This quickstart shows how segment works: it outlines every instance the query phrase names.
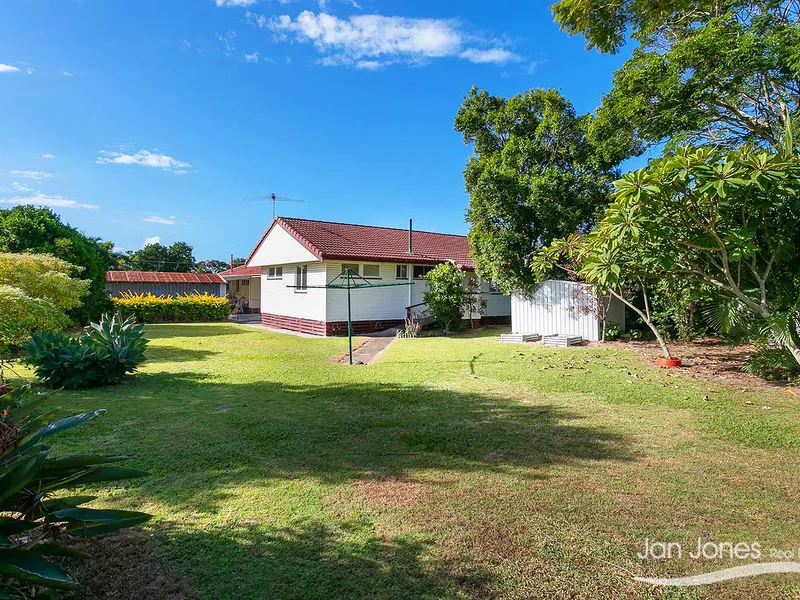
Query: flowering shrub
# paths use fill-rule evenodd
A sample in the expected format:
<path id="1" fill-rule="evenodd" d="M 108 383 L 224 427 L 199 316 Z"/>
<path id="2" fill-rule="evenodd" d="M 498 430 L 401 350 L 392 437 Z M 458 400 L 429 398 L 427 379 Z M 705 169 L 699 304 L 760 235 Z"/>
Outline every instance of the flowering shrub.
<path id="1" fill-rule="evenodd" d="M 213 296 L 208 294 L 197 294 L 170 296 L 156 296 L 152 294 L 136 294 L 128 293 L 119 298 L 110 298 L 117 312 L 125 316 L 135 315 L 137 321 L 147 323 L 172 322 L 201 322 L 226 321 L 230 313 L 230 307 L 226 298 Z"/>

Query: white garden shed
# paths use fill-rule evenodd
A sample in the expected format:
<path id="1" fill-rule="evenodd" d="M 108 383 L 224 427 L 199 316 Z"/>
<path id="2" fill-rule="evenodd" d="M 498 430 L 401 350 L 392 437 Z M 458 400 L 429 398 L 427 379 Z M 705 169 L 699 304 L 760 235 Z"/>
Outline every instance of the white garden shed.
<path id="1" fill-rule="evenodd" d="M 516 334 L 527 334 L 579 336 L 588 341 L 599 341 L 602 334 L 602 305 L 608 306 L 606 323 L 617 323 L 624 332 L 625 325 L 625 308 L 623 303 L 616 298 L 600 299 L 592 286 L 576 282 L 556 280 L 548 280 L 541 283 L 531 296 L 512 296 L 511 307 L 512 331 Z"/>

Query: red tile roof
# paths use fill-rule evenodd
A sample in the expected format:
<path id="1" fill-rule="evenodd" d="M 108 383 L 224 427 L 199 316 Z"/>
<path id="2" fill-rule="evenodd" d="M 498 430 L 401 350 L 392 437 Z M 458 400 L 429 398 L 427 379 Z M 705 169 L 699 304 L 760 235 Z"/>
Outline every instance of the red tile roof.
<path id="1" fill-rule="evenodd" d="M 467 269 L 474 269 L 474 264 L 469 255 L 470 247 L 466 236 L 418 231 L 412 231 L 412 253 L 408 254 L 408 229 L 402 229 L 350 224 L 292 218 L 278 217 L 264 234 L 247 259 L 248 263 L 274 226 L 278 224 L 321 260 L 365 260 L 433 264 L 446 261 L 453 261 Z"/>
<path id="2" fill-rule="evenodd" d="M 228 270 L 219 273 L 220 276 L 224 278 L 227 277 L 240 277 L 261 276 L 261 267 L 250 267 L 244 266 L 238 266 Z"/>
<path id="3" fill-rule="evenodd" d="M 107 271 L 106 278 L 107 282 L 150 283 L 183 283 L 214 284 L 224 284 L 226 281 L 216 274 L 206 274 L 171 272 L 129 271 Z"/>

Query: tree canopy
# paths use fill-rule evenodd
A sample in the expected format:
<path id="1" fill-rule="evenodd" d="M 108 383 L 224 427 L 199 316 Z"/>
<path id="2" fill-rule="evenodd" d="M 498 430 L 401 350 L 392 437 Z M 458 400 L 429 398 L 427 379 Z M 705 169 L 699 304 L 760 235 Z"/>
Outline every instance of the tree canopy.
<path id="1" fill-rule="evenodd" d="M 72 275 L 82 277 L 90 281 L 89 291 L 80 305 L 70 308 L 67 314 L 75 324 L 86 324 L 93 318 L 98 318 L 109 306 L 105 293 L 106 273 L 113 261 L 112 254 L 112 244 L 88 236 L 65 223 L 50 209 L 30 206 L 18 206 L 13 208 L 0 211 L 0 252 L 23 253 L 39 253 L 50 254 L 67 262 L 74 266 Z"/>
<path id="2" fill-rule="evenodd" d="M 149 244 L 136 251 L 132 251 L 119 255 L 116 268 L 122 270 L 156 271 L 169 272 L 193 272 L 197 267 L 197 263 L 193 255 L 193 249 L 189 244 L 179 241 L 168 246 L 157 243 Z"/>
<path id="3" fill-rule="evenodd" d="M 491 95 L 486 91 L 473 88 L 465 98 L 455 120 L 455 127 L 463 136 L 465 143 L 474 145 L 474 155 L 469 159 L 464 175 L 470 204 L 466 217 L 471 226 L 469 236 L 478 275 L 493 280 L 506 293 L 531 290 L 537 280 L 531 268 L 532 258 L 540 247 L 578 230 L 588 230 L 606 205 L 612 182 L 617 176 L 614 163 L 603 160 L 597 147 L 586 138 L 592 119 L 591 115 L 577 116 L 571 103 L 554 90 L 534 89 L 508 99 Z"/>
<path id="4" fill-rule="evenodd" d="M 552 5 L 556 20 L 569 34 L 583 34 L 588 47 L 611 53 L 621 50 L 630 37 L 639 44 L 623 67 L 616 72 L 612 89 L 604 98 L 591 132 L 592 138 L 605 140 L 607 149 L 615 159 L 638 153 L 655 144 L 667 143 L 671 150 L 685 143 L 714 143 L 734 148 L 746 142 L 776 149 L 780 147 L 782 130 L 798 113 L 800 54 L 799 4 L 794 0 L 677 0 L 666 3 L 655 3 L 644 0 L 622 0 L 610 3 L 599 0 L 561 0 Z"/>

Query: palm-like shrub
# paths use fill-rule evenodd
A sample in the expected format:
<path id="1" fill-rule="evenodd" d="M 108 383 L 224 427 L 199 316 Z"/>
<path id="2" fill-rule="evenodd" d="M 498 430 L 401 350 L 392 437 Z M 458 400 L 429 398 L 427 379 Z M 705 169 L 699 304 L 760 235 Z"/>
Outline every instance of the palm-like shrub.
<path id="1" fill-rule="evenodd" d="M 87 332 L 79 336 L 72 336 L 61 333 L 42 332 L 35 335 L 27 345 L 25 362 L 33 367 L 36 374 L 47 386 L 54 388 L 64 387 L 70 389 L 86 388 L 101 385 L 113 385 L 121 382 L 125 374 L 135 372 L 145 357 L 147 341 L 143 336 L 143 326 L 136 324 L 133 316 L 123 320 L 119 315 L 109 316 L 104 314 L 99 323 L 92 323 Z"/>
<path id="2" fill-rule="evenodd" d="M 65 535 L 89 537 L 141 524 L 150 518 L 149 514 L 133 511 L 92 509 L 83 507 L 96 496 L 59 494 L 56 499 L 51 496 L 56 492 L 99 483 L 137 478 L 148 474 L 138 470 L 115 466 L 130 457 L 103 455 L 86 455 L 51 457 L 49 447 L 41 443 L 45 438 L 98 417 L 105 412 L 100 409 L 47 423 L 40 405 L 49 393 L 33 393 L 28 385 L 0 397 L 0 521 L 0 598 L 57 598 L 56 590 L 72 588 L 77 584 L 59 567 L 47 559 L 52 556 L 88 558 L 86 554 L 59 543 Z"/>

